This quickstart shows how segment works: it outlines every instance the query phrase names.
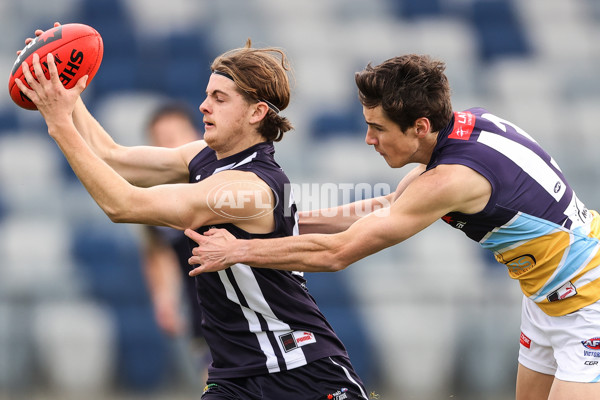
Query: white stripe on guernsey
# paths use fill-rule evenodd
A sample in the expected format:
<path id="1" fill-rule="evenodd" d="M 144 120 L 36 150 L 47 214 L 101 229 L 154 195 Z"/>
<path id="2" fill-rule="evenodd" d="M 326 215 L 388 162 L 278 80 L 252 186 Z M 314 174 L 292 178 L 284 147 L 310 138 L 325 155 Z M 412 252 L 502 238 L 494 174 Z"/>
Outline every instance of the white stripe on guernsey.
<path id="1" fill-rule="evenodd" d="M 362 396 L 364 399 L 368 399 L 368 398 L 361 385 L 354 379 L 352 377 L 347 369 L 343 366 L 337 363 L 330 357 L 329 356 L 329 360 L 334 364 L 342 369 L 349 380 L 358 387 L 360 391 Z"/>
<path id="2" fill-rule="evenodd" d="M 518 143 L 506 138 L 488 131 L 482 131 L 477 141 L 488 146 L 499 152 L 508 158 L 516 164 L 525 172 L 529 175 L 558 202 L 562 197 L 566 190 L 566 185 L 560 178 L 536 153 L 524 146 Z"/>
<path id="3" fill-rule="evenodd" d="M 266 358 L 267 358 L 266 365 L 270 373 L 279 372 L 280 370 L 277 358 L 273 348 L 266 333 L 261 330 L 260 323 L 255 312 L 247 307 L 242 306 L 236 293 L 227 275 L 226 271 L 218 271 L 219 276 L 226 290 L 227 298 L 235 303 L 239 305 L 245 317 L 248 322 L 250 331 L 254 333 L 256 336 L 262 351 Z"/>
<path id="4" fill-rule="evenodd" d="M 277 318 L 264 296 L 251 267 L 244 264 L 239 263 L 231 267 L 234 276 L 238 286 L 248 305 L 251 309 L 261 314 L 267 323 L 269 331 L 274 332 L 275 336 L 291 331 L 291 327 L 286 323 Z M 283 349 L 283 345 L 277 336 L 276 338 L 280 349 L 288 369 L 291 369 L 301 365 L 305 365 L 307 361 L 303 351 L 299 348 L 287 352 Z"/>
<path id="5" fill-rule="evenodd" d="M 516 132 L 525 137 L 533 142 L 537 143 L 537 141 L 521 128 L 511 122 L 501 118 L 489 113 L 484 113 L 486 114 L 482 114 L 482 118 L 484 118 L 495 124 L 498 128 L 505 132 L 506 132 L 506 124 L 514 128 Z M 556 162 L 553 158 L 550 159 L 551 163 L 557 170 L 562 171 Z"/>
<path id="6" fill-rule="evenodd" d="M 250 266 L 238 263 L 231 267 L 231 270 L 236 280 L 236 282 L 248 305 L 251 309 L 263 315 L 267 323 L 269 330 L 274 331 L 287 331 L 291 330 L 290 326 L 278 319 L 273 312 L 265 298 Z"/>
<path id="7" fill-rule="evenodd" d="M 257 152 L 254 152 L 254 153 L 243 160 L 237 163 L 228 164 L 228 165 L 218 168 L 214 170 L 213 175 L 219 172 L 226 170 L 233 169 L 240 166 L 248 163 L 254 159 L 257 155 Z"/>
<path id="8" fill-rule="evenodd" d="M 600 278 L 600 267 L 597 266 L 586 273 L 580 278 L 576 282 L 576 287 L 581 287 L 587 284 Z M 587 260 L 586 265 L 587 265 L 592 257 L 596 255 L 599 250 L 600 244 L 595 247 L 593 252 L 591 252 L 590 259 Z"/>
<path id="9" fill-rule="evenodd" d="M 238 163 L 234 166 L 234 168 L 248 163 L 254 159 L 257 155 L 257 152 L 254 152 L 254 153 Z"/>
<path id="10" fill-rule="evenodd" d="M 513 218 L 503 225 L 499 227 L 496 227 L 492 230 L 487 233 L 487 234 L 478 242 L 482 244 L 488 240 L 490 236 L 491 236 L 496 232 L 513 224 L 519 217 L 521 213 L 522 212 L 518 212 Z"/>
<path id="11" fill-rule="evenodd" d="M 569 281 L 588 265 L 592 258 L 596 255 L 600 245 L 596 245 L 585 261 L 581 264 L 579 268 L 572 273 L 567 279 L 562 279 L 552 288 L 545 290 L 546 287 L 542 287 L 538 292 L 528 297 L 535 302 L 541 302 L 546 298 L 547 294 L 552 292 L 559 288 Z M 599 278 L 600 278 L 600 267 L 596 267 L 587 272 L 583 276 L 573 283 L 578 289 L 589 283 Z M 552 277 L 547 280 L 547 282 L 551 282 L 555 275 L 560 271 L 560 267 L 555 270 L 555 272 Z M 561 262 L 561 267 L 564 262 L 565 256 Z"/>
<path id="12" fill-rule="evenodd" d="M 240 306 L 249 324 L 250 330 L 256 335 L 261 347 L 261 349 L 267 358 L 267 367 L 270 372 L 278 372 L 279 368 L 273 347 L 266 334 L 261 328 L 257 313 L 261 314 L 267 323 L 268 329 L 274 333 L 288 370 L 307 363 L 304 353 L 300 348 L 287 352 L 283 348 L 281 342 L 277 336 L 291 331 L 291 327 L 286 323 L 280 320 L 276 317 L 264 296 L 253 272 L 250 266 L 238 263 L 230 267 L 238 287 L 249 307 L 242 306 L 233 287 L 226 273 L 220 276 L 226 288 L 228 298 Z M 227 283 L 225 285 L 224 279 L 226 279 Z M 230 290 L 232 293 L 230 297 Z"/>
<path id="13" fill-rule="evenodd" d="M 528 134 L 528 133 L 518 126 L 509 121 L 508 121 L 490 113 L 483 113 L 482 117 L 493 123 L 500 129 L 504 132 L 506 132 L 506 124 L 514 128 L 516 132 L 536 143 L 535 139 Z"/>

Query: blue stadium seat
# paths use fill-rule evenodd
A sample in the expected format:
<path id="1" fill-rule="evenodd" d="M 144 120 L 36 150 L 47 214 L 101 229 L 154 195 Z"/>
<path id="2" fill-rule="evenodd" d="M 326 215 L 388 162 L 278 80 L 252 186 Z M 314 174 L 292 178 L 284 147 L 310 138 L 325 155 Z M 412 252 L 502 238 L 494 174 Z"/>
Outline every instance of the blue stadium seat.
<path id="1" fill-rule="evenodd" d="M 118 90 L 124 90 L 133 89 L 135 85 L 135 78 L 137 65 L 136 60 L 136 45 L 137 41 L 132 22 L 127 14 L 121 1 L 117 0 L 105 0 L 101 1 L 87 0 L 81 4 L 80 18 L 79 22 L 90 25 L 98 31 L 102 37 L 104 45 L 104 52 L 102 65 L 95 78 L 93 96 L 101 96 L 107 92 Z"/>
<path id="2" fill-rule="evenodd" d="M 157 39 L 151 43 L 140 41 L 137 48 L 138 66 L 136 70 L 136 78 L 137 88 L 154 91 L 198 105 L 205 98 L 205 89 L 208 82 L 210 70 L 210 64 L 214 56 L 207 43 L 203 42 L 201 33 L 195 29 L 189 31 L 173 33 L 163 38 Z"/>
<path id="3" fill-rule="evenodd" d="M 500 58 L 517 56 L 525 56 L 531 53 L 531 50 L 523 28 L 516 13 L 514 6 L 510 0 L 477 0 L 473 3 L 472 14 L 472 24 L 476 32 L 475 34 L 479 41 L 479 53 L 480 57 L 483 62 L 492 62 Z"/>
<path id="4" fill-rule="evenodd" d="M 141 269 L 141 259 L 137 242 L 126 231 L 123 226 L 107 228 L 83 225 L 76 228 L 73 236 L 72 249 L 73 258 L 92 293 L 100 300 L 109 304 L 117 306 L 123 303 L 148 303 L 149 299 Z"/>
<path id="5" fill-rule="evenodd" d="M 123 54 L 131 50 L 132 44 L 132 40 L 134 37 L 133 24 L 120 0 L 104 0 L 100 1 L 94 0 L 85 0 L 81 5 L 79 18 L 79 22 L 90 25 L 98 31 L 101 35 L 105 44 L 105 51 Z"/>
<path id="6" fill-rule="evenodd" d="M 119 91 L 126 91 L 136 89 L 137 63 L 134 57 L 123 57 L 125 58 L 107 56 L 103 60 L 101 67 L 98 71 L 93 83 L 93 94 L 96 98 L 107 94 Z"/>
<path id="7" fill-rule="evenodd" d="M 125 388 L 140 391 L 152 390 L 159 386 L 168 374 L 168 351 L 166 341 L 157 324 L 141 270 L 141 261 L 138 244 L 123 227 L 110 228 L 84 226 L 77 227 L 74 234 L 72 249 L 74 261 L 84 277 L 90 293 L 108 308 L 116 320 L 118 347 L 118 371 L 119 383 Z"/>
<path id="8" fill-rule="evenodd" d="M 201 30 L 190 30 L 186 31 L 173 32 L 165 38 L 165 44 L 170 58 L 177 59 L 194 59 L 200 61 L 210 61 L 213 57 L 213 56 L 208 43 L 201 39 L 205 36 Z"/>
<path id="9" fill-rule="evenodd" d="M 372 340 L 367 331 L 365 325 L 366 321 L 363 320 L 358 311 L 358 303 L 342 275 L 330 273 L 311 273 L 305 275 L 307 280 L 307 286 L 311 294 L 315 299 L 321 310 L 347 349 L 353 365 L 357 373 L 362 379 L 364 384 L 368 386 L 373 383 L 379 375 L 378 366 Z"/>
<path id="10" fill-rule="evenodd" d="M 167 67 L 166 74 L 163 79 L 169 96 L 177 98 L 194 99 L 192 104 L 198 104 L 204 99 L 206 86 L 208 82 L 210 73 L 210 64 L 214 56 L 207 43 L 202 40 L 203 35 L 197 31 L 188 31 L 186 32 L 178 32 L 170 34 L 165 41 L 166 57 Z"/>
<path id="11" fill-rule="evenodd" d="M 118 338 L 118 355 L 117 365 L 118 383 L 128 389 L 147 392 L 155 390 L 164 384 L 170 368 L 168 347 L 165 339 L 155 322 L 153 311 L 149 305 L 125 305 L 114 309 Z"/>
<path id="12" fill-rule="evenodd" d="M 136 60 L 137 64 L 136 71 L 135 84 L 137 88 L 147 91 L 153 91 L 159 93 L 166 93 L 167 89 L 167 83 L 163 77 L 168 76 L 169 64 L 167 61 L 169 56 L 166 46 L 166 41 L 163 37 L 152 41 L 147 41 L 141 40 L 137 45 L 137 56 Z"/>
<path id="13" fill-rule="evenodd" d="M 325 110 L 315 116 L 311 122 L 310 134 L 316 139 L 323 139 L 331 137 L 342 136 L 363 135 L 365 131 L 365 124 L 362 112 L 362 107 L 358 99 L 356 99 L 341 111 Z"/>
<path id="14" fill-rule="evenodd" d="M 442 14 L 442 8 L 439 0 L 389 0 L 391 6 L 399 18 L 411 19 L 423 17 L 436 17 Z"/>
<path id="15" fill-rule="evenodd" d="M 19 124 L 16 113 L 17 112 L 16 105 L 10 104 L 12 106 L 0 109 L 0 135 L 6 134 L 8 133 L 17 131 L 19 127 Z"/>

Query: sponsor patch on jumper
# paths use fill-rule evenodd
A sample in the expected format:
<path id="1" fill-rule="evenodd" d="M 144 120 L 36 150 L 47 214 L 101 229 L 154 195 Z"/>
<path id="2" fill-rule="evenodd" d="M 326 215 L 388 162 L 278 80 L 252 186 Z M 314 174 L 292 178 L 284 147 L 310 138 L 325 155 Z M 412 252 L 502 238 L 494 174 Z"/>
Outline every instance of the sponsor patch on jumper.
<path id="1" fill-rule="evenodd" d="M 458 220 L 455 220 L 452 216 L 446 215 L 441 218 L 441 219 L 448 224 L 454 228 L 461 230 L 466 226 L 467 222 Z"/>
<path id="2" fill-rule="evenodd" d="M 333 393 L 331 393 L 327 394 L 327 399 L 330 400 L 344 400 L 348 398 L 348 389 L 346 388 L 341 388 L 341 389 Z"/>
<path id="3" fill-rule="evenodd" d="M 548 301 L 551 302 L 562 300 L 573 296 L 577 294 L 577 291 L 574 285 L 569 281 L 556 290 L 551 293 L 547 296 Z"/>
<path id="4" fill-rule="evenodd" d="M 454 112 L 455 120 L 453 129 L 448 138 L 452 139 L 469 140 L 471 134 L 474 128 L 475 122 L 475 116 L 469 112 Z"/>
<path id="5" fill-rule="evenodd" d="M 520 344 L 529 349 L 531 345 L 531 341 L 522 331 L 520 334 Z"/>
<path id="6" fill-rule="evenodd" d="M 293 331 L 279 336 L 279 339 L 285 352 L 288 352 L 308 344 L 316 343 L 316 338 L 312 332 L 304 331 Z"/>

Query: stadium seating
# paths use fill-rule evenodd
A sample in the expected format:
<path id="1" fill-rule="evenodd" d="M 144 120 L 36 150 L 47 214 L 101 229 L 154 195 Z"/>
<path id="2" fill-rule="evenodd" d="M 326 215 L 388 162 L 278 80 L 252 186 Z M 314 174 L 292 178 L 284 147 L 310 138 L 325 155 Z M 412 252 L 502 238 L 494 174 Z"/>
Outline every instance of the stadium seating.
<path id="1" fill-rule="evenodd" d="M 221 51 L 241 46 L 249 36 L 257 46 L 274 45 L 287 49 L 295 74 L 292 103 L 284 113 L 297 128 L 277 145 L 277 155 L 294 182 L 388 183 L 392 189 L 405 170 L 392 170 L 362 143 L 365 129 L 352 75 L 369 62 L 377 63 L 402 52 L 429 53 L 446 61 L 456 108 L 483 106 L 514 121 L 550 149 L 582 199 L 597 199 L 600 169 L 588 167 L 597 163 L 596 115 L 600 99 L 600 45 L 600 7 L 598 1 L 528 0 L 401 0 L 286 2 L 275 0 L 171 0 L 165 3 L 139 0 L 27 0 L 2 3 L 0 21 L 5 29 L 0 41 L 0 64 L 7 74 L 12 67 L 12 56 L 35 27 L 46 27 L 56 20 L 86 22 L 100 31 L 106 44 L 104 62 L 94 82 L 83 95 L 87 105 L 120 144 L 142 143 L 142 122 L 158 98 L 177 97 L 198 106 L 204 97 L 210 62 Z M 88 371 L 87 388 L 110 385 L 148 395 L 164 388 L 168 356 L 165 341 L 157 329 L 140 272 L 139 245 L 132 230 L 111 224 L 85 192 L 47 133 L 38 113 L 18 109 L 6 96 L 0 100 L 0 355 L 0 388 L 0 398 L 46 387 L 49 381 L 68 392 L 77 385 L 68 373 L 82 363 L 81 371 Z M 450 393 L 492 393 L 512 398 L 512 379 L 498 372 L 514 368 L 514 346 L 501 340 L 518 330 L 518 291 L 508 290 L 490 262 L 464 240 L 442 240 L 438 226 L 411 239 L 411 244 L 390 249 L 334 276 L 309 274 L 309 288 L 346 345 L 367 385 L 386 398 L 445 398 Z M 96 353 L 80 351 L 81 360 L 61 350 L 59 326 L 86 314 L 80 319 L 97 330 L 79 327 L 71 333 L 107 352 L 95 373 L 84 364 Z M 501 328 L 486 304 L 483 289 L 505 297 L 494 313 L 503 316 Z M 480 368 L 480 351 L 497 366 Z M 105 367 L 119 375 L 119 382 L 107 382 Z M 46 331 L 44 314 L 54 316 L 57 324 Z M 485 347 L 481 336 L 489 334 L 498 346 Z M 436 380 L 422 379 L 435 370 Z"/>

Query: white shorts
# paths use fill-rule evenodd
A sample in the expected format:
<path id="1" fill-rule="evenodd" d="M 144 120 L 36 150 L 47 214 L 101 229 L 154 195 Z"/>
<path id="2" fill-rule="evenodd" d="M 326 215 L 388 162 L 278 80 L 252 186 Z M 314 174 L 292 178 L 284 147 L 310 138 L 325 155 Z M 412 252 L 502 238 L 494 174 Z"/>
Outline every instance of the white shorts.
<path id="1" fill-rule="evenodd" d="M 518 360 L 520 364 L 532 370 L 542 373 L 552 375 L 561 380 L 576 382 L 600 382 L 600 301 L 564 316 L 556 317 L 547 316 L 532 300 L 524 296 L 522 309 L 520 347 Z"/>

